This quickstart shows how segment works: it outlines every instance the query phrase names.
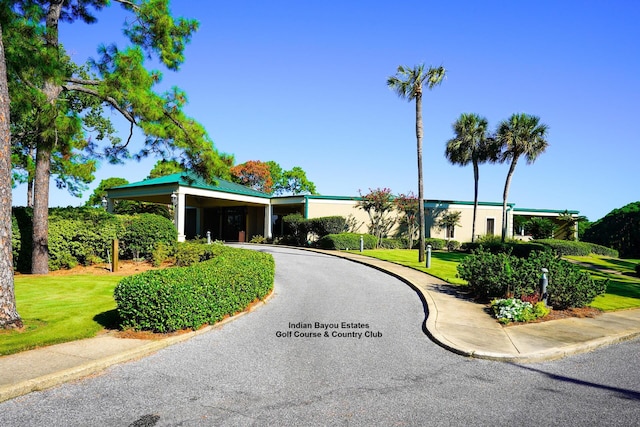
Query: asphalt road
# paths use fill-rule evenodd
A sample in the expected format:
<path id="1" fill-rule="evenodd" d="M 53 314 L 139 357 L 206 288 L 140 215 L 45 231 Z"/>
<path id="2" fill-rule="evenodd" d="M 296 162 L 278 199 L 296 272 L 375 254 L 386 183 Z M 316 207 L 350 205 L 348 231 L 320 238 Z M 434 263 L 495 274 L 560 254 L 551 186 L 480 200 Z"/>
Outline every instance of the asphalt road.
<path id="1" fill-rule="evenodd" d="M 112 367 L 103 374 L 42 392 L 36 392 L 0 404 L 0 426 L 156 426 L 337 425 L 344 426 L 463 425 L 603 425 L 636 426 L 640 419 L 640 343 L 638 339 L 559 361 L 521 365 L 466 358 L 450 353 L 431 342 L 422 330 L 426 310 L 417 294 L 401 281 L 367 267 L 327 255 L 282 248 L 259 247 L 274 254 L 276 261 L 276 294 L 265 306 L 216 330 L 168 348 L 144 359 Z"/>

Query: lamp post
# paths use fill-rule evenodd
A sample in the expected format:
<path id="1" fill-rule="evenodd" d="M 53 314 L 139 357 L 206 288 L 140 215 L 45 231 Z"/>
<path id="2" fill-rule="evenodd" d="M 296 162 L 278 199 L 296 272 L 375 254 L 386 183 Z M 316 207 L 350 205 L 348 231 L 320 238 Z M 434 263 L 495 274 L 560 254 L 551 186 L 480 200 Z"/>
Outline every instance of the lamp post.
<path id="1" fill-rule="evenodd" d="M 176 192 L 174 191 L 171 195 L 171 202 L 174 208 L 177 206 L 178 200 L 178 196 Z"/>
<path id="2" fill-rule="evenodd" d="M 106 210 L 108 206 L 108 201 L 106 197 L 104 195 L 101 201 L 101 204 L 104 209 Z"/>
<path id="3" fill-rule="evenodd" d="M 548 306 L 547 301 L 548 303 L 548 295 L 547 291 L 548 281 L 548 269 L 546 268 L 541 268 L 542 275 L 540 281 L 540 297 L 545 306 Z"/>

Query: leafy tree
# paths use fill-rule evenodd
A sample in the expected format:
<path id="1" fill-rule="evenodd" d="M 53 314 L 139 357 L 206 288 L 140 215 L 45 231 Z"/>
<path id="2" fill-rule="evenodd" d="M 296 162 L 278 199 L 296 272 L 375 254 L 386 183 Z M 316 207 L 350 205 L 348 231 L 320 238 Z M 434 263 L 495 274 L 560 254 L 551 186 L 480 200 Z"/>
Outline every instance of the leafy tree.
<path id="1" fill-rule="evenodd" d="M 282 169 L 282 168 L 276 161 L 266 161 L 273 183 L 273 194 L 278 195 L 286 194 L 288 193 L 293 195 L 304 194 L 317 194 L 315 184 L 306 178 L 306 172 L 300 167 L 298 165 L 287 171 Z"/>
<path id="2" fill-rule="evenodd" d="M 408 249 L 413 248 L 413 245 L 419 231 L 418 216 L 418 199 L 412 191 L 407 194 L 400 194 L 394 200 L 397 210 L 403 213 L 403 215 L 400 220 L 400 224 L 401 228 L 404 228 L 404 233 L 408 240 Z"/>
<path id="3" fill-rule="evenodd" d="M 147 178 L 156 178 L 182 172 L 184 171 L 182 167 L 178 161 L 174 160 L 169 160 L 163 159 L 158 161 L 150 172 Z"/>
<path id="4" fill-rule="evenodd" d="M 255 190 L 264 192 L 265 193 L 271 193 L 274 183 L 270 171 L 269 165 L 264 162 L 251 160 L 242 164 L 232 167 L 230 171 L 236 182 L 249 187 Z"/>
<path id="5" fill-rule="evenodd" d="M 0 328 L 22 328 L 23 323 L 17 311 L 15 298 L 14 287 L 12 243 L 12 228 L 11 209 L 12 203 L 11 180 L 11 145 L 9 103 L 10 105 L 3 41 L 3 27 L 0 22 Z"/>
<path id="6" fill-rule="evenodd" d="M 621 257 L 630 258 L 640 258 L 640 200 L 611 211 L 607 215 L 591 224 L 584 234 L 584 241 L 594 243 L 616 249 L 619 251 Z"/>
<path id="7" fill-rule="evenodd" d="M 85 204 L 85 206 L 101 206 L 103 198 L 106 197 L 108 189 L 127 184 L 130 182 L 124 178 L 116 177 L 110 177 L 112 178 L 103 179 L 100 183 L 94 190 L 92 194 L 89 198 Z"/>
<path id="8" fill-rule="evenodd" d="M 502 230 L 502 241 L 505 241 L 507 233 L 507 202 L 509 189 L 513 174 L 518 161 L 521 156 L 525 157 L 528 165 L 533 163 L 541 153 L 545 151 L 548 146 L 547 136 L 548 130 L 548 126 L 541 123 L 539 117 L 522 113 L 520 114 L 514 114 L 508 119 L 501 122 L 498 127 L 496 134 L 496 141 L 500 149 L 498 161 L 503 162 L 510 161 L 510 165 L 506 179 L 503 195 Z"/>
<path id="9" fill-rule="evenodd" d="M 461 215 L 461 211 L 454 211 L 448 212 L 443 214 L 441 218 L 438 220 L 437 224 L 440 229 L 447 229 L 447 238 L 453 238 L 455 226 L 460 226 Z"/>
<path id="10" fill-rule="evenodd" d="M 266 162 L 273 182 L 273 193 L 277 195 L 285 193 L 284 176 L 284 171 L 280 165 L 276 162 L 272 160 Z"/>
<path id="11" fill-rule="evenodd" d="M 476 114 L 470 113 L 463 113 L 456 121 L 453 125 L 455 137 L 449 140 L 446 146 L 445 155 L 450 162 L 462 166 L 467 166 L 470 162 L 473 166 L 474 178 L 474 204 L 472 226 L 472 242 L 475 242 L 476 230 L 476 221 L 478 202 L 479 164 L 489 161 L 496 161 L 497 152 L 494 140 L 488 133 L 488 123 L 487 119 Z"/>
<path id="12" fill-rule="evenodd" d="M 389 231 L 395 223 L 396 218 L 392 216 L 395 206 L 390 188 L 378 188 L 373 190 L 371 188 L 368 193 L 364 195 L 360 192 L 361 199 L 358 201 L 357 206 L 365 211 L 368 215 L 370 220 L 369 229 L 369 233 L 376 237 L 377 241 L 377 247 L 380 247 L 382 238 L 386 237 Z"/>
<path id="13" fill-rule="evenodd" d="M 123 215 L 129 215 L 146 213 L 150 213 L 162 216 L 171 219 L 172 213 L 166 205 L 161 204 L 144 202 L 132 200 L 114 200 L 113 213 Z M 101 206 L 103 198 L 106 197 L 108 189 L 129 183 L 125 178 L 113 177 L 102 180 L 96 188 L 85 204 L 85 206 Z"/>
<path id="14" fill-rule="evenodd" d="M 428 89 L 440 84 L 445 76 L 446 70 L 442 67 L 430 67 L 425 71 L 423 63 L 412 68 L 404 66 L 399 66 L 395 75 L 387 78 L 387 85 L 397 93 L 399 97 L 406 99 L 410 102 L 415 100 L 416 110 L 416 129 L 417 151 L 418 173 L 418 189 L 419 211 L 418 215 L 419 225 L 419 262 L 424 262 L 425 258 L 425 226 L 424 203 L 422 156 L 423 123 L 422 118 L 422 101 L 423 85 L 425 82 Z"/>
<path id="15" fill-rule="evenodd" d="M 183 50 L 198 26 L 197 21 L 182 18 L 174 19 L 169 11 L 168 0 L 115 0 L 111 2 L 104 0 L 17 0 L 1 3 L 3 24 L 10 22 L 12 27 L 7 65 L 14 89 L 11 96 L 20 102 L 20 108 L 37 113 L 37 122 L 32 123 L 36 130 L 36 159 L 34 181 L 33 273 L 44 273 L 48 272 L 47 231 L 48 200 L 52 158 L 55 152 L 63 152 L 82 131 L 83 126 L 101 118 L 99 111 L 89 110 L 81 114 L 70 106 L 66 97 L 72 94 L 81 94 L 98 99 L 101 105 L 117 112 L 131 124 L 131 131 L 125 142 L 115 139 L 102 150 L 94 142 L 88 142 L 84 150 L 93 157 L 103 157 L 115 163 L 130 156 L 139 158 L 153 154 L 175 158 L 184 166 L 207 178 L 218 175 L 217 171 L 226 167 L 201 125 L 183 113 L 186 97 L 185 93 L 175 87 L 160 95 L 154 89 L 161 80 L 160 71 L 148 71 L 144 66 L 145 59 L 155 57 L 169 70 L 177 71 L 184 59 Z M 89 24 L 96 21 L 94 14 L 113 3 L 119 3 L 134 18 L 125 20 L 124 33 L 132 45 L 121 49 L 113 45 L 99 47 L 99 58 L 90 62 L 91 68 L 96 77 L 89 76 L 78 66 L 74 66 L 59 41 L 58 35 L 60 22 L 72 23 L 79 20 Z M 138 153 L 130 154 L 128 146 L 134 126 L 138 126 L 146 136 L 145 145 Z"/>
<path id="16" fill-rule="evenodd" d="M 307 179 L 305 171 L 300 167 L 296 166 L 289 170 L 284 172 L 282 179 L 283 184 L 282 188 L 283 192 L 295 195 L 304 194 L 317 194 L 315 184 Z"/>

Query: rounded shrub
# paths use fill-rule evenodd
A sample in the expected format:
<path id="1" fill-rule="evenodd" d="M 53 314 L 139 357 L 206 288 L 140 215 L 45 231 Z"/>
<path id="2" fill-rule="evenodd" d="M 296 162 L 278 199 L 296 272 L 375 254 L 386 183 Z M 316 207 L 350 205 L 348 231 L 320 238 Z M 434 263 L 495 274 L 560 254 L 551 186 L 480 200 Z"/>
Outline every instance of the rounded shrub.
<path id="1" fill-rule="evenodd" d="M 341 233 L 345 231 L 346 223 L 346 219 L 341 216 L 329 216 L 327 217 L 322 217 L 309 219 L 308 221 L 310 225 L 309 228 L 314 233 L 320 238 L 330 234 L 337 234 Z"/>
<path id="2" fill-rule="evenodd" d="M 167 246 L 169 251 L 174 250 L 177 240 L 177 231 L 171 220 L 155 214 L 144 213 L 131 216 L 123 217 L 124 229 L 120 238 L 120 253 L 123 258 L 142 258 L 151 259 L 156 244 L 161 242 Z"/>

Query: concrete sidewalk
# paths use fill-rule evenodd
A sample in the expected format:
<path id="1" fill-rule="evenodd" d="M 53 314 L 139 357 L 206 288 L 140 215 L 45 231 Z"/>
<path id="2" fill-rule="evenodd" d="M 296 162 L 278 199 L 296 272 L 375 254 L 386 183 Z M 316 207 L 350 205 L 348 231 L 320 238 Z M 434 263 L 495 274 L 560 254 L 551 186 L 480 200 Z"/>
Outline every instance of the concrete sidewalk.
<path id="1" fill-rule="evenodd" d="M 457 291 L 456 287 L 436 278 L 410 268 L 356 254 L 334 251 L 313 250 L 370 266 L 393 275 L 414 288 L 429 309 L 424 328 L 432 340 L 451 351 L 464 356 L 521 363 L 552 360 L 579 353 L 590 351 L 596 348 L 640 336 L 640 309 L 629 310 L 603 314 L 595 318 L 572 318 L 531 324 L 503 327 L 485 311 L 485 306 L 470 301 Z M 94 338 L 50 346 L 13 355 L 0 357 L 0 402 L 34 391 L 46 389 L 62 383 L 75 380 L 100 372 L 109 366 L 143 357 L 165 347 L 219 327 L 235 317 L 213 326 L 155 341 L 119 338 L 112 334 L 105 334 Z"/>
<path id="2" fill-rule="evenodd" d="M 371 266 L 395 276 L 409 284 L 424 297 L 428 308 L 428 314 L 425 324 L 427 333 L 436 343 L 456 353 L 471 357 L 511 362 L 526 363 L 552 360 L 575 354 L 591 351 L 599 347 L 640 336 L 640 309 L 626 310 L 602 314 L 594 318 L 570 318 L 522 325 L 502 326 L 487 312 L 485 306 L 474 302 L 458 292 L 459 288 L 434 277 L 407 267 L 351 253 L 330 251 L 333 255 Z"/>

